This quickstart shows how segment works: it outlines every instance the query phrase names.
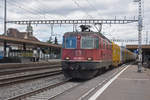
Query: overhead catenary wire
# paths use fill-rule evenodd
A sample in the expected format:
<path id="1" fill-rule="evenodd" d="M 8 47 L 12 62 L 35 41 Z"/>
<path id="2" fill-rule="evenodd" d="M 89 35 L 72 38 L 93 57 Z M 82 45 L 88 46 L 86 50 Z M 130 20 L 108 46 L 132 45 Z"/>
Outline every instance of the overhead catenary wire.
<path id="1" fill-rule="evenodd" d="M 101 14 L 97 9 L 89 0 L 85 0 L 91 8 L 95 10 L 100 16 Z M 108 29 L 107 25 L 106 28 Z M 111 26 L 112 25 L 108 26 L 111 27 Z M 109 33 L 110 35 L 112 34 L 110 33 Z M 92 2 L 94 2 L 93 0 Z M 104 18 L 103 16 L 102 18 Z M 111 29 L 110 27 L 109 29 Z M 95 27 L 96 27 L 96 26 L 95 25 Z"/>
<path id="2" fill-rule="evenodd" d="M 89 17 L 91 16 L 88 11 L 86 10 L 80 4 L 80 3 L 78 3 L 79 1 L 71 0 L 74 1 L 76 5 L 80 8 L 87 14 L 88 13 L 88 15 L 90 15 Z M 30 9 L 30 12 L 32 15 L 33 13 L 40 14 L 40 11 L 37 11 L 35 10 L 35 11 L 33 9 Z M 21 6 L 22 8 L 25 8 L 23 6 Z M 40 1 L 40 0 L 37 0 L 37 1 Z M 86 0 L 86 1 L 89 1 L 89 0 Z M 41 3 L 41 2 L 38 2 Z M 26 9 L 29 10 L 29 9 Z M 90 5 L 90 4 L 89 4 Z M 18 5 L 17 5 L 18 6 Z M 91 6 L 92 7 L 92 6 Z M 94 6 L 93 7 L 94 7 Z M 20 7 L 19 7 L 20 8 Z M 95 9 L 96 9 L 96 8 Z M 28 11 L 27 11 L 28 12 Z M 92 17 L 93 18 L 93 17 Z"/>
<path id="3" fill-rule="evenodd" d="M 89 4 L 89 6 L 95 10 L 98 14 L 100 14 L 96 7 L 94 7 L 94 5 L 88 0 L 85 1 Z M 93 1 L 92 0 L 92 2 L 93 2 Z"/>
<path id="4" fill-rule="evenodd" d="M 30 10 L 31 10 L 30 13 L 38 14 L 38 15 L 42 16 L 43 19 L 49 18 L 47 19 L 51 18 L 51 19 L 55 18 L 51 16 L 48 14 L 49 9 L 45 8 L 48 6 L 42 2 L 44 1 L 36 0 L 32 0 L 37 3 L 38 1 L 38 5 L 39 4 L 44 6 L 44 8 L 40 7 L 34 7 L 30 6 L 27 8 L 23 8 L 27 6 L 25 5 L 28 5 L 28 2 L 25 2 L 22 0 L 18 2 L 16 0 L 12 0 L 17 4 L 19 5 L 23 5 L 20 7 L 29 11 Z M 20 3 L 19 4 L 19 2 L 20 2 Z M 16 6 L 17 6 L 18 5 L 16 5 Z"/>
<path id="5" fill-rule="evenodd" d="M 112 27 L 111 29 L 111 24 L 110 25 L 105 27 L 104 29 L 110 29 L 110 33 L 109 31 L 108 34 L 102 34 L 104 35 L 111 36 L 112 38 L 112 34 L 116 32 L 116 30 L 114 28 L 111 32 Z M 96 6 L 93 5 L 93 2 L 95 1 L 90 2 L 89 0 L 84 0 L 87 1 L 88 5 L 92 8 L 100 15 L 101 15 L 99 11 L 97 10 Z M 126 16 L 123 18 L 126 19 Z M 117 43 L 118 38 L 116 41 Z M 134 41 L 134 42 L 138 42 L 136 41 Z M 101 32 L 104 33 L 106 32 Z M 109 26 L 110 28 L 108 28 Z M 123 41 L 122 39 L 121 41 Z M 116 17 L 115 18 L 116 20 Z M 125 41 L 125 40 L 124 39 L 124 41 Z M 129 41 L 130 41 L 130 40 L 129 39 Z M 133 41 L 132 41 L 132 42 L 133 42 Z"/>
<path id="6" fill-rule="evenodd" d="M 0 0 L 1 4 L 0 2 L 1 6 L 0 4 L 0 9 L 3 9 L 4 8 L 3 1 L 4 0 Z M 3 19 L 1 15 L 0 18 L 2 20 L 4 20 L 4 17 Z"/>
<path id="7" fill-rule="evenodd" d="M 35 18 L 35 17 L 31 15 L 36 14 L 37 16 L 37 14 L 43 19 L 45 19 L 45 14 L 40 14 L 42 13 L 41 9 L 37 9 L 40 11 L 34 10 L 36 9 L 31 7 L 27 8 L 23 8 L 25 7 L 25 4 L 23 3 L 19 3 L 14 0 L 12 1 L 14 2 L 8 2 L 11 4 L 15 6 L 16 7 L 20 8 L 25 11 L 31 14 L 30 17 L 31 19 Z M 50 16 L 49 16 L 49 17 L 53 18 Z M 22 6 L 19 6 L 20 5 Z"/>
<path id="8" fill-rule="evenodd" d="M 7 3 L 11 6 L 15 6 L 13 7 L 19 8 L 19 11 L 24 11 L 30 14 L 30 16 L 26 16 L 30 19 L 28 20 L 35 18 L 33 15 L 36 14 L 37 16 L 37 14 L 42 18 L 44 19 L 46 17 L 40 13 L 43 11 L 38 11 L 34 9 L 29 7 L 30 8 L 24 8 L 26 7 L 24 3 L 20 3 L 15 0 L 11 0 L 13 1 L 7 1 Z M 27 13 L 26 15 L 28 15 Z M 49 17 L 51 17 L 50 15 Z"/>
<path id="9" fill-rule="evenodd" d="M 35 0 L 37 1 L 45 7 L 44 9 L 47 11 L 50 10 L 46 8 L 47 5 L 46 4 L 42 2 L 44 0 L 40 1 L 41 0 Z M 60 15 L 61 19 L 63 19 L 65 18 L 62 18 Z M 48 14 L 48 16 L 49 16 L 49 15 Z"/>
<path id="10" fill-rule="evenodd" d="M 72 0 L 74 4 L 82 10 L 88 17 L 93 18 L 93 16 L 92 16 L 81 6 L 80 5 L 76 0 Z"/>
<path id="11" fill-rule="evenodd" d="M 36 14 L 40 15 L 40 16 L 42 19 L 46 19 L 46 16 L 52 19 L 53 19 L 53 17 L 49 15 L 47 15 L 45 11 L 47 11 L 39 8 L 41 7 L 37 8 L 33 7 L 35 8 L 32 7 L 28 7 L 28 9 L 26 8 L 24 8 L 26 5 L 26 3 L 20 3 L 20 5 L 25 6 L 22 8 L 25 9 L 28 11 L 30 11 L 31 15 L 32 13 L 32 12 Z M 39 1 L 41 0 L 36 0 L 36 2 L 40 3 L 38 4 L 43 4 L 43 3 Z M 44 5 L 44 9 L 46 6 L 48 5 Z M 14 1 L 15 1 L 16 0 L 14 0 Z M 17 3 L 17 2 L 16 1 L 16 3 Z M 36 9 L 36 10 L 35 11 L 35 9 Z M 41 13 L 42 13 L 43 14 L 41 14 Z"/>
<path id="12" fill-rule="evenodd" d="M 29 9 L 35 12 L 36 11 L 36 13 L 40 14 L 41 15 L 42 15 L 44 19 L 49 18 L 53 19 L 53 17 L 48 14 L 49 9 L 47 9 L 47 6 L 43 1 L 39 0 L 35 0 L 35 2 L 39 2 L 37 3 L 41 5 L 45 7 L 44 8 L 40 7 L 40 6 L 36 8 L 31 7 L 28 7 Z M 25 6 L 26 4 L 27 3 L 22 3 L 19 5 L 21 5 Z M 38 9 L 36 10 L 34 9 Z M 42 9 L 41 10 L 41 8 L 42 8 Z M 41 14 L 41 13 L 42 13 L 43 14 Z M 61 17 L 61 19 L 62 19 L 62 18 Z"/>
<path id="13" fill-rule="evenodd" d="M 17 5 L 16 3 L 10 1 L 6 3 L 10 4 L 12 6 L 19 8 L 23 10 L 28 13 L 32 14 L 35 13 L 35 14 L 37 13 L 30 11 L 32 10 L 29 10 Z M 34 17 L 30 16 L 31 19 L 34 19 L 32 18 Z"/>
<path id="14" fill-rule="evenodd" d="M 52 38 L 55 34 L 54 33 L 54 24 L 50 24 L 50 32 L 51 30 L 49 40 L 50 40 L 54 39 Z M 50 9 L 45 9 L 46 7 L 47 5 L 39 0 L 35 0 L 44 6 L 45 8 L 43 8 L 47 11 Z M 61 17 L 60 19 L 65 19 Z M 48 16 L 49 16 L 49 15 L 48 14 Z M 48 26 L 49 28 L 49 25 Z M 61 28 L 61 25 L 60 26 Z"/>
<path id="15" fill-rule="evenodd" d="M 84 13 L 88 15 L 87 16 L 93 19 L 95 18 L 89 14 L 84 8 L 83 9 L 81 5 L 80 7 L 80 5 L 77 1 L 73 0 L 71 0 L 75 3 L 73 4 L 77 4 L 75 5 L 80 8 L 83 12 L 86 12 Z M 94 28 L 98 31 L 100 30 L 94 25 Z"/>
<path id="16" fill-rule="evenodd" d="M 20 4 L 14 0 L 12 1 L 7 2 L 14 6 L 19 8 L 31 14 L 31 15 L 30 15 L 30 18 L 33 19 L 35 17 L 31 16 L 32 14 L 33 15 L 34 14 L 38 14 L 41 18 L 45 19 L 45 15 L 40 13 L 43 12 L 39 9 L 41 11 L 38 11 L 33 8 L 29 7 L 30 8 L 25 8 L 25 4 L 21 3 Z M 50 16 L 49 16 L 49 17 L 53 18 Z M 19 6 L 20 5 L 22 6 Z"/>
<path id="17" fill-rule="evenodd" d="M 4 5 L 3 4 L 4 0 L 0 0 L 1 4 L 0 2 L 0 8 L 3 8 Z"/>

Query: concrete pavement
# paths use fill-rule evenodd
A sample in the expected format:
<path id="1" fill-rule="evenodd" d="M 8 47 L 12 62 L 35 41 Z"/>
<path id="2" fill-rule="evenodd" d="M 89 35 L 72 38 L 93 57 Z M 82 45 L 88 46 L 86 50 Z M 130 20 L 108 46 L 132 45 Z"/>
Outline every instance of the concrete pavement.
<path id="1" fill-rule="evenodd" d="M 126 71 L 125 71 L 113 82 L 112 83 L 96 100 L 150 100 L 150 71 L 149 69 L 145 70 L 144 68 L 142 73 L 138 73 L 137 70 L 137 65 L 130 65 L 127 69 Z"/>

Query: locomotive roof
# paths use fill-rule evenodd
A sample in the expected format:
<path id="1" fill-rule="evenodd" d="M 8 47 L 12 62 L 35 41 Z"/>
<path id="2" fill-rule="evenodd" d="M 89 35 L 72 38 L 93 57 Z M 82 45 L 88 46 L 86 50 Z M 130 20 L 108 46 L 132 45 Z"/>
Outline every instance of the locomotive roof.
<path id="1" fill-rule="evenodd" d="M 113 43 L 111 41 L 102 34 L 98 32 L 67 32 L 63 35 L 66 36 L 74 36 L 79 34 L 84 35 L 97 35 L 102 37 L 102 38 L 107 40 L 108 42 Z"/>

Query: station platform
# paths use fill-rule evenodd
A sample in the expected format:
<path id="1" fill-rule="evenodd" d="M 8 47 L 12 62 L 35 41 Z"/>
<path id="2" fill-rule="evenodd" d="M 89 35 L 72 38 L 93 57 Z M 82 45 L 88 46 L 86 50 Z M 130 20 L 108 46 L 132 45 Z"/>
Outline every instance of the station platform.
<path id="1" fill-rule="evenodd" d="M 113 81 L 102 93 L 98 95 L 98 97 L 93 100 L 150 100 L 150 69 L 148 69 L 142 68 L 142 72 L 141 73 L 137 72 L 137 65 L 129 65 L 127 69 L 116 78 L 117 79 Z M 98 94 L 98 91 L 97 92 Z"/>

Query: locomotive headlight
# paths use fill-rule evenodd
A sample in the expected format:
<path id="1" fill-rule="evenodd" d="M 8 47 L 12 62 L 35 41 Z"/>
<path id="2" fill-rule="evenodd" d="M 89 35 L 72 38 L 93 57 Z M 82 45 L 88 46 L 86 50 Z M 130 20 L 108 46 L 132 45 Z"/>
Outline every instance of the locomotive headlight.
<path id="1" fill-rule="evenodd" d="M 82 37 L 79 35 L 76 37 L 79 39 Z"/>
<path id="2" fill-rule="evenodd" d="M 67 57 L 66 56 L 66 60 L 69 60 L 71 58 Z"/>
<path id="3" fill-rule="evenodd" d="M 89 61 L 93 60 L 91 59 L 93 58 L 88 58 Z"/>

